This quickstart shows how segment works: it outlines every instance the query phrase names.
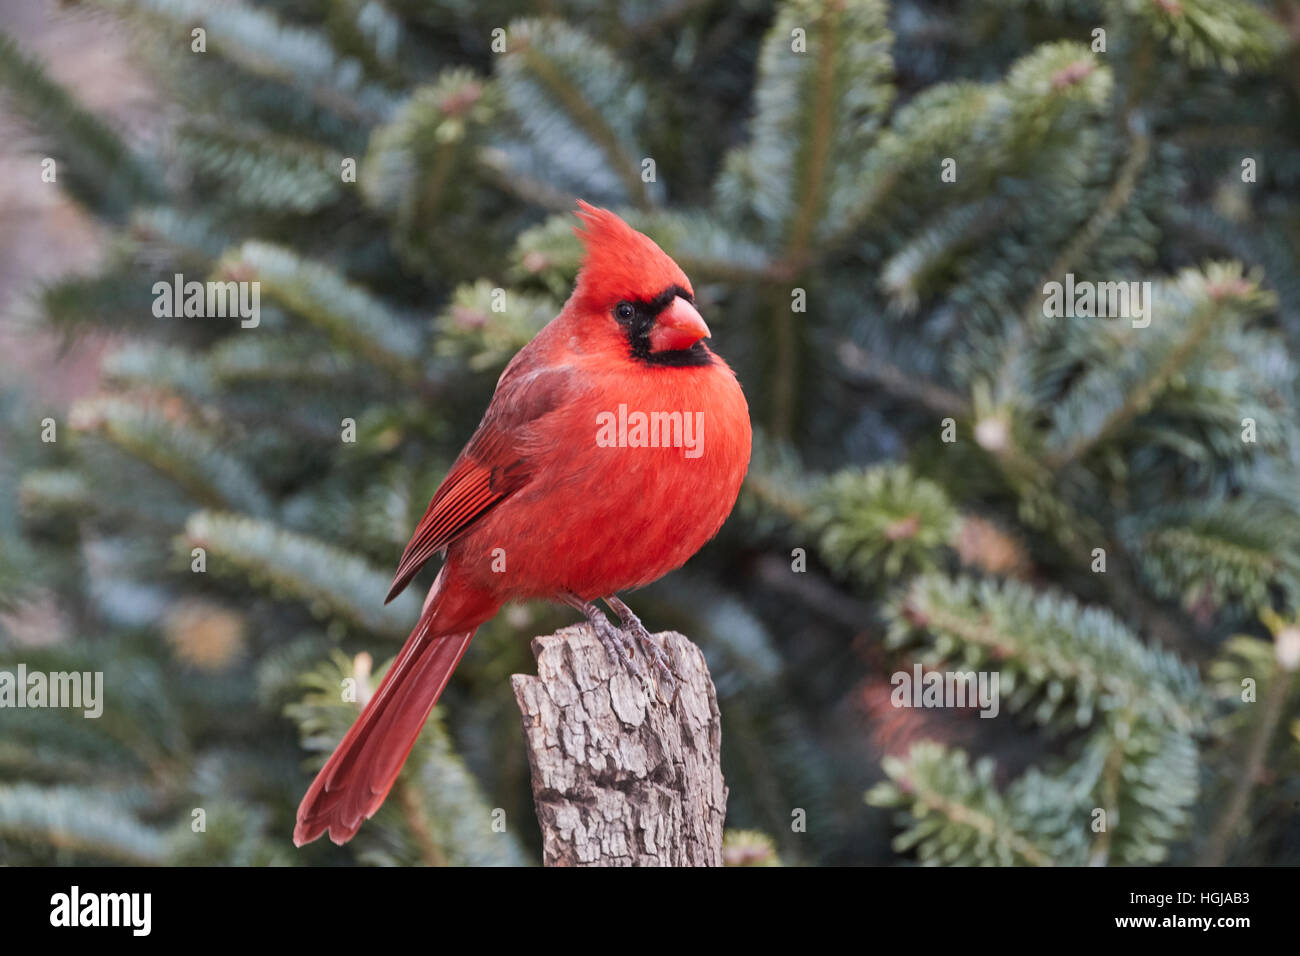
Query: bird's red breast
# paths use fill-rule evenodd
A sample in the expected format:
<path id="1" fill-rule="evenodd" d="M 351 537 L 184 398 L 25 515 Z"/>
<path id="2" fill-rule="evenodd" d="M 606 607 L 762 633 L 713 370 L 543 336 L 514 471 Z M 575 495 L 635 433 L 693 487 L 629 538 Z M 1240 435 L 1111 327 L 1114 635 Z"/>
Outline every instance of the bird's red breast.
<path id="1" fill-rule="evenodd" d="M 650 367 L 629 372 L 621 360 L 560 345 L 561 363 L 549 364 L 534 380 L 538 389 L 562 391 L 565 400 L 527 429 L 528 466 L 536 476 L 450 547 L 447 560 L 459 574 L 485 587 L 499 588 L 510 599 L 550 597 L 565 589 L 587 600 L 648 584 L 681 565 L 718 531 L 734 504 L 749 461 L 751 436 L 746 402 L 733 373 L 715 354 L 708 365 Z"/>

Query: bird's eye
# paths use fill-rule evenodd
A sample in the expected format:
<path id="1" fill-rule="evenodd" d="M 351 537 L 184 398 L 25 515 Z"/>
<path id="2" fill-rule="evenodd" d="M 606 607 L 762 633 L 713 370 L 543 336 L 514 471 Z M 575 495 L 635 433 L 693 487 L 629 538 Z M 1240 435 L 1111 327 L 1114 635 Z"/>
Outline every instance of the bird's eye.
<path id="1" fill-rule="evenodd" d="M 634 312 L 633 308 L 629 303 L 623 302 L 616 305 L 616 314 L 619 319 L 627 320 L 633 316 Z"/>

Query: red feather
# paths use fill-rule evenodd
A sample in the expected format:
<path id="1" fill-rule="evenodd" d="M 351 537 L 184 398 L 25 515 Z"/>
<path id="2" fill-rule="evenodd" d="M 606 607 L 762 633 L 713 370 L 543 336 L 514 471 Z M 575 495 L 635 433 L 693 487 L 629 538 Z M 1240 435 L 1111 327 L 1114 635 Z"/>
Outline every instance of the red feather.
<path id="1" fill-rule="evenodd" d="M 293 842 L 300 847 L 328 831 L 335 844 L 347 842 L 384 801 L 437 700 L 473 636 L 473 631 L 429 640 L 423 619 L 354 725 L 344 737 L 305 795 L 297 816 Z"/>
<path id="2" fill-rule="evenodd" d="M 562 371 L 527 372 L 521 364 L 513 360 L 500 378 L 494 400 L 478 429 L 435 493 L 402 556 L 385 604 L 397 596 L 430 558 L 464 533 L 477 519 L 527 482 L 532 472 L 526 454 L 529 426 L 564 401 L 568 376 Z"/>
<path id="3" fill-rule="evenodd" d="M 617 215 L 579 200 L 579 216 L 584 226 L 573 230 L 584 245 L 585 255 L 570 307 L 598 312 L 622 299 L 649 296 L 676 284 L 695 294 L 688 279 L 676 263 L 649 237 L 633 229 Z"/>

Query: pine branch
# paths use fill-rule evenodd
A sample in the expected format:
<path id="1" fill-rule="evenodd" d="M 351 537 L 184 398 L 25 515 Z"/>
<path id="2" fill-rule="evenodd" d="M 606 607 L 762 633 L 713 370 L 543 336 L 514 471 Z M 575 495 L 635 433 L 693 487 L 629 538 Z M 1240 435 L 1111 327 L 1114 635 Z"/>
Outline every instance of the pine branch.
<path id="1" fill-rule="evenodd" d="M 23 784 L 0 787 L 0 835 L 19 843 L 31 843 L 114 863 L 132 865 L 158 865 L 164 862 L 166 849 L 164 837 L 154 829 L 138 824 L 127 811 L 121 798 L 106 790 L 68 787 L 44 788 Z"/>
<path id="2" fill-rule="evenodd" d="M 1194 68 L 1218 67 L 1231 74 L 1242 70 L 1261 69 L 1270 64 L 1286 47 L 1284 32 L 1269 14 L 1256 5 L 1245 0 L 1177 0 L 1173 2 L 1130 4 L 1117 0 L 1106 0 L 1106 5 L 1120 21 L 1136 19 Z"/>
<path id="3" fill-rule="evenodd" d="M 1071 598 L 1051 593 L 1039 593 L 1016 581 L 993 582 L 930 574 L 918 577 L 887 607 L 889 647 L 901 647 L 922 638 L 926 647 L 923 659 L 931 664 L 950 659 L 971 667 L 995 661 L 1005 683 L 1013 692 L 1009 703 L 1016 710 L 1035 704 L 1033 719 L 1044 724 L 1061 719 L 1079 726 L 1089 724 L 1098 708 L 1131 708 L 1160 724 L 1184 729 L 1197 726 L 1205 720 L 1198 703 L 1199 685 L 1194 672 L 1172 654 L 1144 646 L 1119 620 L 1100 607 L 1082 607 Z M 1061 715 L 1062 709 L 1072 699 L 1074 715 Z"/>
<path id="4" fill-rule="evenodd" d="M 1194 363 L 1202 360 L 1209 345 L 1224 340 L 1228 328 L 1267 308 L 1272 300 L 1234 264 L 1212 264 L 1203 270 L 1184 270 L 1175 282 L 1158 285 L 1149 308 L 1162 319 L 1145 330 L 1115 330 L 1111 333 L 1127 337 L 1137 345 L 1120 364 L 1101 362 L 1077 381 L 1055 412 L 1055 435 L 1045 457 L 1046 467 L 1058 471 L 1115 437 L 1151 408 Z M 1116 390 L 1116 377 L 1129 378 L 1129 387 Z M 1123 395 L 1122 401 L 1115 402 L 1115 395 Z"/>
<path id="5" fill-rule="evenodd" d="M 1259 641 L 1241 639 L 1261 648 L 1273 651 L 1272 659 L 1265 661 L 1267 682 L 1261 715 L 1253 721 L 1240 767 L 1234 775 L 1231 793 L 1216 820 L 1198 859 L 1200 866 L 1222 866 L 1228 859 L 1230 847 L 1248 813 L 1253 792 L 1264 772 L 1273 739 L 1284 716 L 1296 685 L 1295 676 L 1297 661 L 1296 645 L 1300 642 L 1300 634 L 1294 622 L 1284 621 L 1269 609 L 1263 616 L 1274 636 L 1274 644 L 1271 648 Z M 1239 671 L 1222 666 L 1217 669 L 1235 693 L 1239 688 Z"/>
<path id="6" fill-rule="evenodd" d="M 851 342 L 845 341 L 840 343 L 837 354 L 843 366 L 862 381 L 884 388 L 889 393 L 940 415 L 966 419 L 972 413 L 969 404 L 964 397 L 937 384 L 929 382 L 891 364 Z"/>
<path id="7" fill-rule="evenodd" d="M 570 190 L 648 208 L 656 199 L 641 176 L 640 158 L 648 154 L 639 144 L 646 121 L 646 95 L 615 55 L 598 42 L 559 21 L 521 20 L 508 26 L 508 52 L 497 60 L 496 78 L 506 103 L 528 138 L 503 144 L 522 172 Z"/>
<path id="8" fill-rule="evenodd" d="M 231 202 L 256 209 L 303 215 L 317 212 L 343 198 L 345 188 L 340 174 L 342 157 L 338 152 L 298 138 L 272 135 L 263 130 L 244 128 L 225 122 L 220 124 L 194 121 L 181 128 L 176 135 L 177 156 L 205 180 L 213 182 Z"/>
<path id="9" fill-rule="evenodd" d="M 288 84 L 300 95 L 353 121 L 370 124 L 384 118 L 393 108 L 393 99 L 383 88 L 366 81 L 355 60 L 339 57 L 326 36 L 315 30 L 286 25 L 267 12 L 235 1 L 215 6 L 200 0 L 96 0 L 96 3 L 119 14 L 189 31 L 200 25 L 207 31 L 207 49 L 236 68 L 252 75 Z"/>
<path id="10" fill-rule="evenodd" d="M 864 471 L 848 470 L 835 474 L 813 493 L 801 523 L 805 530 L 817 536 L 819 554 L 840 573 L 851 573 L 860 581 L 897 579 L 906 569 L 932 569 L 938 555 L 953 537 L 958 514 L 939 485 L 915 476 L 904 466 L 878 466 Z"/>
<path id="11" fill-rule="evenodd" d="M 1023 318 L 1009 338 L 1002 359 L 1000 386 L 1004 393 L 1010 393 L 1022 354 L 1030 342 L 1040 336 L 1044 325 L 1042 290 L 1047 282 L 1056 281 L 1073 270 L 1130 202 L 1139 177 L 1149 160 L 1151 147 L 1150 136 L 1145 132 L 1146 121 L 1132 114 L 1128 119 L 1129 138 L 1123 162 L 1110 189 L 1097 207 L 1037 283 L 1021 311 Z"/>
<path id="12" fill-rule="evenodd" d="M 409 591 L 385 607 L 382 602 L 389 583 L 388 576 L 359 557 L 326 542 L 286 530 L 271 523 L 239 515 L 205 511 L 197 513 L 187 522 L 184 537 L 185 550 L 200 546 L 207 550 L 208 571 L 222 572 L 228 570 L 246 576 L 253 585 L 269 590 L 272 594 L 304 602 L 317 616 L 338 616 L 372 632 L 392 638 L 403 639 L 418 616 L 419 598 Z"/>
<path id="13" fill-rule="evenodd" d="M 539 296 L 500 289 L 487 280 L 480 280 L 472 285 L 459 287 L 453 295 L 452 300 L 437 320 L 439 332 L 436 348 L 438 354 L 460 360 L 473 370 L 499 369 L 559 312 L 560 304 L 548 296 Z"/>
<path id="14" fill-rule="evenodd" d="M 115 222 L 123 222 L 134 203 L 155 201 L 159 195 L 159 173 L 147 161 L 133 152 L 107 125 L 79 105 L 65 89 L 50 79 L 36 60 L 26 57 L 11 38 L 0 32 L 0 91 L 7 91 L 7 102 L 37 129 L 56 164 L 57 182 L 72 196 L 96 214 Z"/>
<path id="15" fill-rule="evenodd" d="M 262 292 L 324 332 L 344 350 L 363 357 L 409 381 L 420 379 L 420 337 L 379 298 L 346 278 L 328 264 L 305 259 L 286 247 L 251 240 L 229 254 L 216 267 L 222 277 L 261 282 Z"/>
<path id="16" fill-rule="evenodd" d="M 910 815 L 909 825 L 893 842 L 894 850 L 901 853 L 915 849 L 923 864 L 962 865 L 985 862 L 1007 865 L 1053 866 L 1052 852 L 1019 827 L 1022 819 L 993 787 L 993 762 L 981 759 L 972 769 L 964 751 L 951 751 L 930 741 L 915 744 L 906 758 L 887 757 L 882 764 L 891 781 L 879 784 L 867 794 L 867 802 L 877 806 L 906 809 Z"/>
<path id="17" fill-rule="evenodd" d="M 861 153 L 873 139 L 894 94 L 886 79 L 892 69 L 883 5 L 876 0 L 841 0 L 827 5 L 805 0 L 790 0 L 782 5 L 761 46 L 749 144 L 727 156 L 719 190 L 733 202 L 751 208 L 771 241 L 781 247 L 793 273 L 802 269 L 815 241 L 839 228 L 846 194 L 852 193 L 860 171 Z M 806 48 L 795 50 L 795 31 L 802 31 Z"/>
<path id="18" fill-rule="evenodd" d="M 169 477 L 200 504 L 213 507 L 242 509 L 253 515 L 265 515 L 270 509 L 269 500 L 253 473 L 236 457 L 224 451 L 222 441 L 180 409 L 161 403 L 147 405 L 121 398 L 102 398 L 79 403 L 71 414 L 72 424 L 79 430 L 100 436 Z"/>

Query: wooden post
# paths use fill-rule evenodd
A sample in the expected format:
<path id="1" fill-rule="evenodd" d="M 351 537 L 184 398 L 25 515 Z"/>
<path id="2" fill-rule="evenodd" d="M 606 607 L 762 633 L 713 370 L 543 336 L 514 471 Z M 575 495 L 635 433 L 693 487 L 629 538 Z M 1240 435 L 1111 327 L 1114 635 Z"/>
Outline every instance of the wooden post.
<path id="1" fill-rule="evenodd" d="M 721 727 L 716 695 L 702 652 L 684 636 L 670 631 L 653 635 L 667 653 L 679 682 L 677 697 L 671 706 L 651 698 L 643 684 L 619 663 L 614 662 L 586 623 L 532 640 L 538 676 L 513 675 L 512 685 L 521 714 L 531 771 L 532 790 L 543 837 L 543 863 L 548 866 L 720 866 L 727 793 L 720 767 Z"/>

